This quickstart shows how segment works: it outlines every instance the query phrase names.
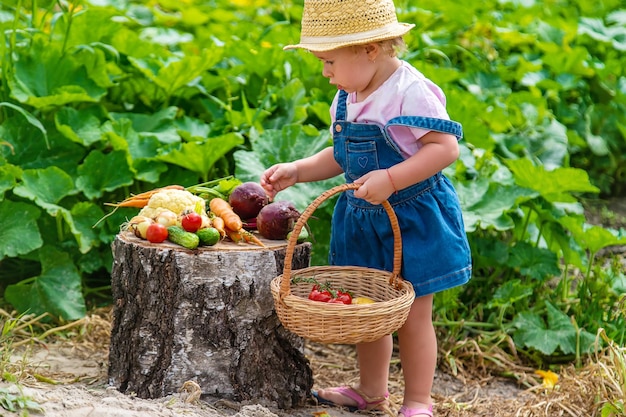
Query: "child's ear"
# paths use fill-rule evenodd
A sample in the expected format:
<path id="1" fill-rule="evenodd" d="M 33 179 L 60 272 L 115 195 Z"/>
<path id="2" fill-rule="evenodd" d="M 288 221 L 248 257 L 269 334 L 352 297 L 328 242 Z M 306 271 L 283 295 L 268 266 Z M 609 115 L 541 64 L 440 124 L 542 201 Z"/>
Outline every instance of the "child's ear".
<path id="1" fill-rule="evenodd" d="M 375 61 L 378 56 L 380 52 L 380 44 L 376 43 L 365 44 L 364 48 L 369 60 L 371 61 Z"/>

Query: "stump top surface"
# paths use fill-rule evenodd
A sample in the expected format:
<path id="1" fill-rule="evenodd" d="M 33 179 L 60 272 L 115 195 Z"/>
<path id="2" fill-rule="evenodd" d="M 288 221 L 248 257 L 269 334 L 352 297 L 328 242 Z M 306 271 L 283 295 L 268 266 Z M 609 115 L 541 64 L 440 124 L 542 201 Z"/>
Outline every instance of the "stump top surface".
<path id="1" fill-rule="evenodd" d="M 166 240 L 161 243 L 152 243 L 148 241 L 137 237 L 131 231 L 122 231 L 116 236 L 127 243 L 140 245 L 146 247 L 151 247 L 159 249 L 176 249 L 184 251 L 257 251 L 273 250 L 287 248 L 287 240 L 271 240 L 263 238 L 257 233 L 254 234 L 263 242 L 266 247 L 262 247 L 258 245 L 250 243 L 236 243 L 229 240 L 222 240 L 215 245 L 211 246 L 200 246 L 193 250 L 187 249 L 179 245 Z"/>

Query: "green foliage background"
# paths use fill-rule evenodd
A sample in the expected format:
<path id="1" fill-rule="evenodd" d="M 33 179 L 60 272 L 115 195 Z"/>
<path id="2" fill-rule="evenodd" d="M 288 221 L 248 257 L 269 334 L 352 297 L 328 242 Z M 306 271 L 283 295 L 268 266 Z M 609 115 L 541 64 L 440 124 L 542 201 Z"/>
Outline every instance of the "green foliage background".
<path id="1" fill-rule="evenodd" d="M 282 46 L 298 41 L 302 2 L 252 1 L 155 1 L 96 0 L 75 2 L 4 0 L 0 12 L 2 66 L 0 84 L 0 293 L 18 312 L 48 312 L 57 320 L 81 318 L 91 306 L 110 303 L 111 244 L 121 224 L 138 210 L 122 209 L 98 223 L 109 211 L 104 203 L 119 201 L 130 195 L 168 184 L 190 185 L 231 174 L 244 181 L 257 181 L 264 167 L 314 153 L 328 144 L 329 104 L 335 92 L 321 75 L 320 65 L 312 55 L 302 51 L 283 52 Z M 436 295 L 436 322 L 451 339 L 475 337 L 486 343 L 506 345 L 511 337 L 518 351 L 535 362 L 577 358 L 593 346 L 596 331 L 603 327 L 614 341 L 624 344 L 626 279 L 618 262 L 600 263 L 597 257 L 605 247 L 626 243 L 624 231 L 588 225 L 583 204 L 587 200 L 624 195 L 626 146 L 626 11 L 618 0 L 595 3 L 584 0 L 446 2 L 397 0 L 399 19 L 417 24 L 406 38 L 409 50 L 402 56 L 445 89 L 450 116 L 464 125 L 461 159 L 445 171 L 458 188 L 474 257 L 474 278 L 469 285 Z M 278 195 L 303 209 L 322 192 L 341 181 L 337 178 L 320 183 L 299 185 Z M 325 263 L 331 203 L 316 212 L 314 264 Z"/>

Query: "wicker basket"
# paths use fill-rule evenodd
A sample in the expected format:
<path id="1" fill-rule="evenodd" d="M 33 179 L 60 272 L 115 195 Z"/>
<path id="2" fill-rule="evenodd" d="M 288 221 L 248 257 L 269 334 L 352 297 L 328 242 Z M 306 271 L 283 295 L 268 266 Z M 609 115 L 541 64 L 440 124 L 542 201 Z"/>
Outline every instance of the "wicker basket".
<path id="1" fill-rule="evenodd" d="M 292 258 L 299 234 L 310 216 L 321 203 L 333 195 L 346 190 L 359 188 L 359 184 L 343 184 L 326 191 L 312 202 L 302 214 L 295 225 L 286 250 L 283 274 L 273 279 L 271 283 L 271 289 L 277 314 L 284 327 L 296 334 L 312 341 L 331 344 L 352 344 L 375 341 L 394 332 L 404 324 L 416 295 L 411 284 L 403 280 L 400 276 L 402 247 L 399 226 L 395 213 L 388 201 L 384 201 L 383 205 L 389 217 L 394 235 L 394 250 L 393 271 L 389 272 L 372 268 L 352 266 L 321 266 L 304 268 L 292 271 Z M 355 297 L 369 297 L 377 302 L 369 304 L 353 304 L 349 305 L 329 303 L 309 300 L 308 295 L 312 287 L 311 283 L 303 282 L 293 283 L 295 278 L 313 278 L 322 283 L 329 281 L 334 288 L 343 288 L 352 292 Z"/>

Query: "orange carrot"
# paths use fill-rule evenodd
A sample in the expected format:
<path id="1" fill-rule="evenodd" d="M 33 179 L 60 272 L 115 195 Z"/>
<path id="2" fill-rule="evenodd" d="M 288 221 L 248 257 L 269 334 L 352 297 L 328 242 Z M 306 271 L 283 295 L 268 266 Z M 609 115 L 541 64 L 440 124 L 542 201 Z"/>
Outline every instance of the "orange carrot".
<path id="1" fill-rule="evenodd" d="M 212 227 L 213 227 L 218 230 L 218 231 L 222 237 L 226 237 L 226 233 L 224 224 L 224 220 L 220 217 L 214 215 L 211 219 Z"/>
<path id="2" fill-rule="evenodd" d="M 233 242 L 238 243 L 244 240 L 241 231 L 234 231 L 226 227 L 225 231 L 227 235 Z"/>
<path id="3" fill-rule="evenodd" d="M 149 200 L 153 195 L 162 190 L 169 189 L 175 189 L 184 190 L 185 188 L 179 185 L 169 185 L 162 187 L 158 188 L 138 194 L 132 196 L 127 198 L 121 202 L 117 203 L 104 203 L 105 205 L 117 207 L 125 207 L 142 208 L 147 205 Z"/>
<path id="4" fill-rule="evenodd" d="M 130 197 L 118 203 L 103 203 L 108 206 L 120 207 L 143 208 L 148 204 L 149 198 L 144 198 Z"/>
<path id="5" fill-rule="evenodd" d="M 248 231 L 244 229 L 243 228 L 240 232 L 244 240 L 249 243 L 253 243 L 258 245 L 262 247 L 265 247 L 264 243 L 259 239 L 251 232 Z"/>
<path id="6" fill-rule="evenodd" d="M 256 244 L 262 247 L 266 247 L 265 246 L 262 241 L 257 238 L 254 234 L 244 229 L 239 229 L 241 230 L 236 231 L 226 228 L 225 231 L 227 235 L 233 242 L 237 243 L 244 242 Z"/>
<path id="7" fill-rule="evenodd" d="M 227 235 L 233 242 L 238 243 L 243 241 L 265 247 L 262 241 L 256 237 L 253 233 L 243 229 L 243 223 L 239 215 L 236 214 L 228 202 L 221 198 L 217 197 L 210 200 L 209 205 L 210 212 L 215 216 L 212 218 L 213 226 L 223 235 L 221 236 Z"/>
<path id="8" fill-rule="evenodd" d="M 233 210 L 229 203 L 225 200 L 221 198 L 217 197 L 210 200 L 209 207 L 211 212 L 224 220 L 225 227 L 234 231 L 238 231 L 243 228 L 243 224 L 241 219 Z"/>

